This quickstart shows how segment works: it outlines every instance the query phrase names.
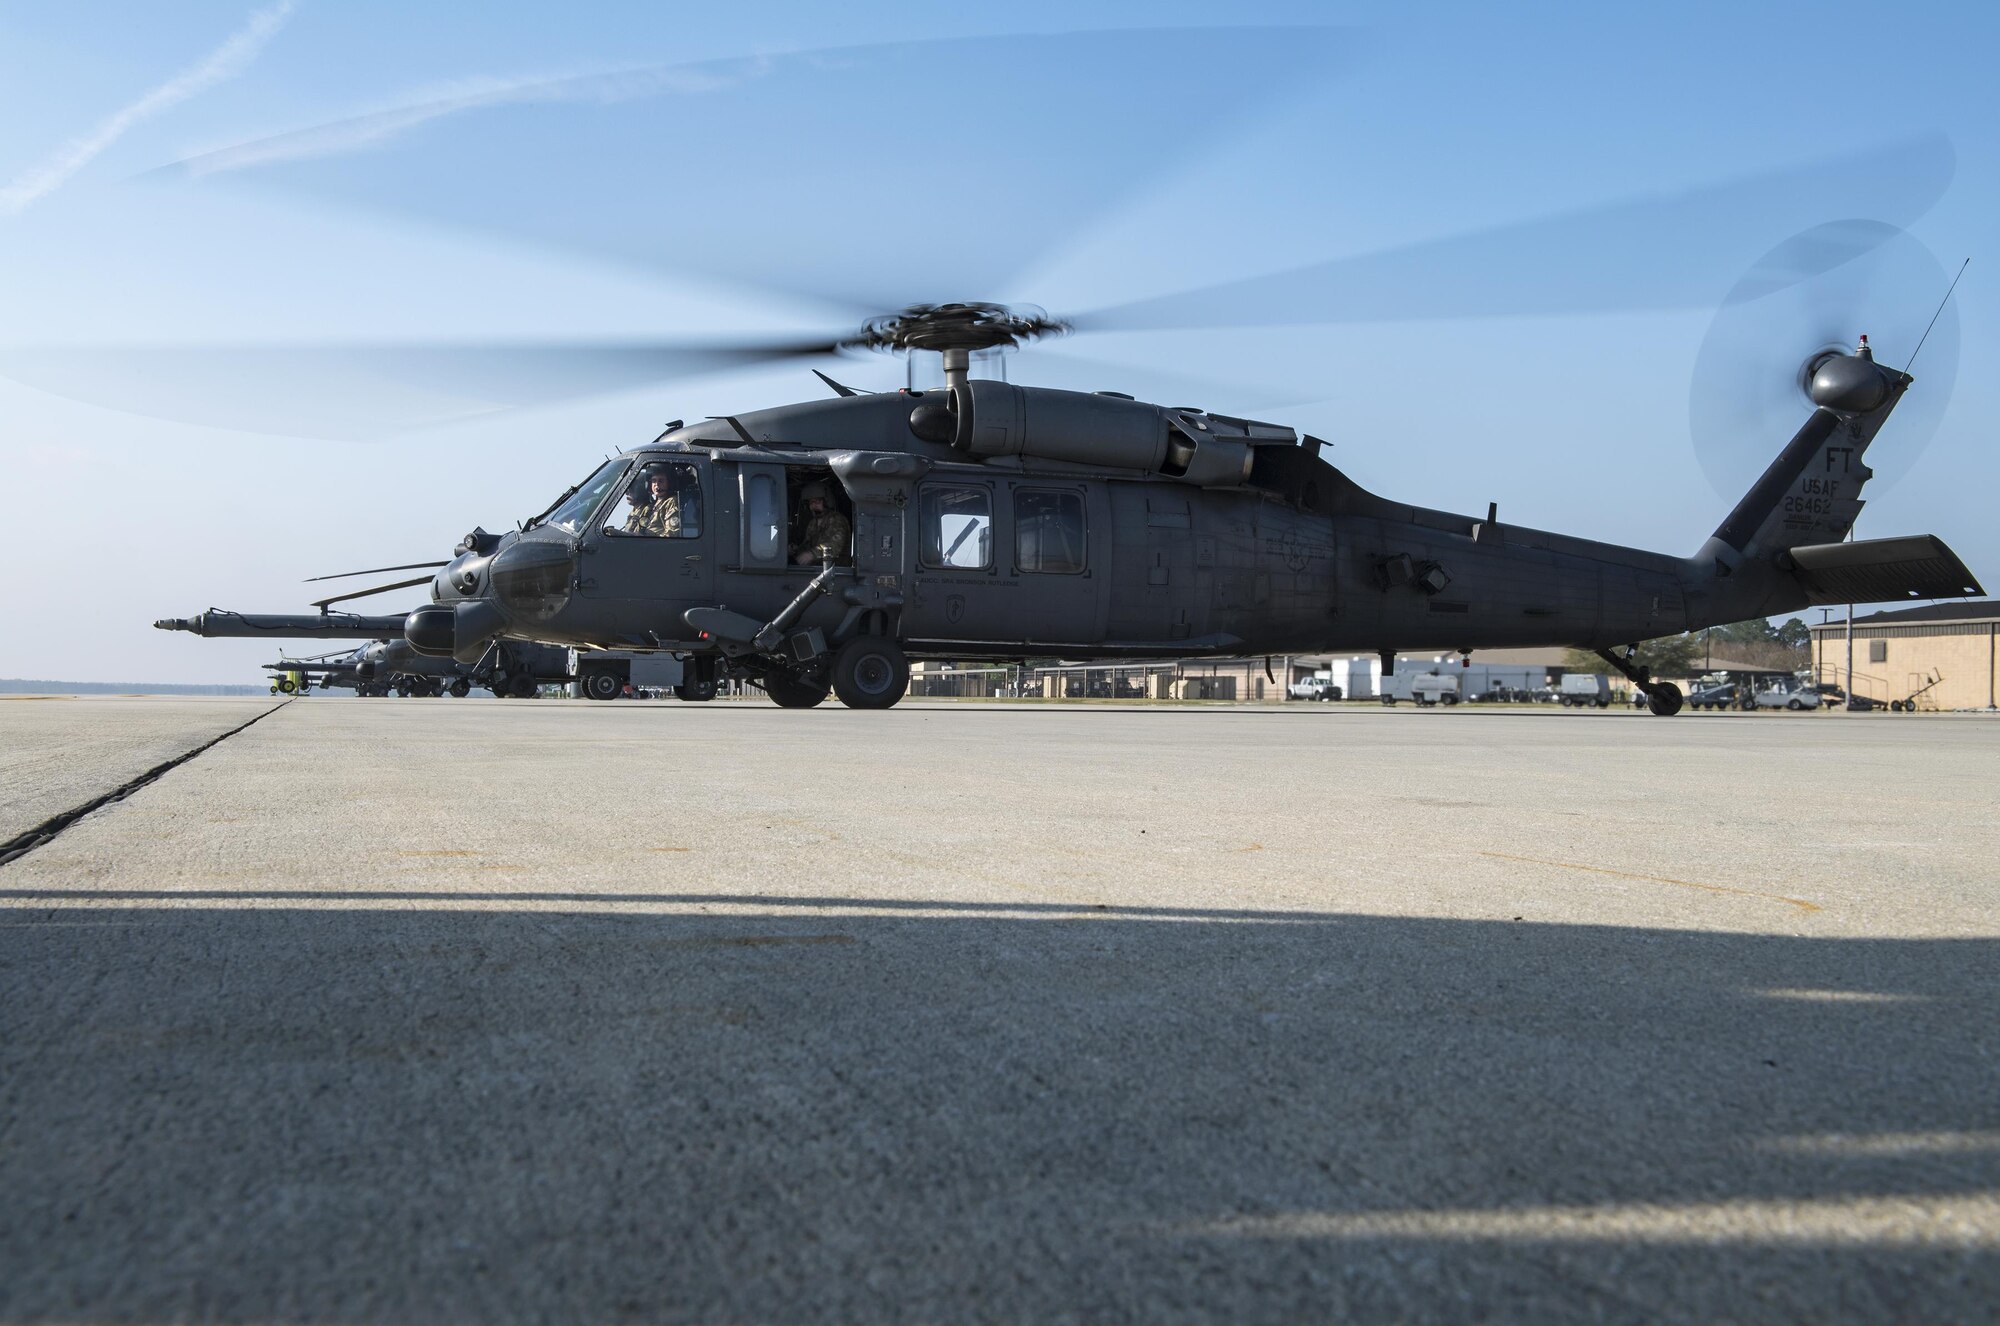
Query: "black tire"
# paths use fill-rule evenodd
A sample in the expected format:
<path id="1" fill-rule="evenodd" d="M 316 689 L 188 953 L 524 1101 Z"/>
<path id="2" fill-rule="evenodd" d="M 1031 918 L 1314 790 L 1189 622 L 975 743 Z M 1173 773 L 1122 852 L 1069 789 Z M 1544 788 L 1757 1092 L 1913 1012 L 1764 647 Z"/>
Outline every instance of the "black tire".
<path id="1" fill-rule="evenodd" d="M 1649 711 L 1656 716 L 1672 716 L 1680 711 L 1684 702 L 1682 693 L 1678 687 L 1671 683 L 1656 683 L 1647 694 Z"/>
<path id="2" fill-rule="evenodd" d="M 469 682 L 463 677 L 452 682 L 449 687 L 449 694 L 454 698 L 465 698 L 469 693 L 471 688 Z"/>
<path id="3" fill-rule="evenodd" d="M 896 704 L 906 693 L 909 681 L 909 665 L 901 650 L 889 640 L 874 636 L 861 636 L 846 642 L 835 655 L 832 667 L 832 689 L 844 705 L 858 709 L 886 709 Z"/>
<path id="4" fill-rule="evenodd" d="M 538 692 L 537 683 L 531 675 L 520 674 L 511 678 L 507 684 L 507 693 L 509 697 L 519 699 L 535 698 Z"/>
<path id="5" fill-rule="evenodd" d="M 674 688 L 674 694 L 680 701 L 697 703 L 712 701 L 717 694 L 718 684 L 714 678 L 686 680 Z"/>
<path id="6" fill-rule="evenodd" d="M 827 698 L 829 687 L 825 682 L 809 680 L 792 674 L 772 673 L 760 679 L 758 683 L 771 701 L 780 707 L 791 709 L 803 709 L 817 706 Z"/>
<path id="7" fill-rule="evenodd" d="M 624 683 L 616 673 L 607 669 L 591 669 L 583 673 L 581 680 L 581 690 L 586 698 L 597 701 L 609 701 L 617 699 L 622 692 Z"/>

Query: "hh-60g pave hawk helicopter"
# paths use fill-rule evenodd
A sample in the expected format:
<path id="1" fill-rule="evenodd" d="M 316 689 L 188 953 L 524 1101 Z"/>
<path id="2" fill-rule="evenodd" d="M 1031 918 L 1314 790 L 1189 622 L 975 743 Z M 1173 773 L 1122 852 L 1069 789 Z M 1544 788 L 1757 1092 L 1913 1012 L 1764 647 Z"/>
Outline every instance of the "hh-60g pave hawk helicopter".
<path id="1" fill-rule="evenodd" d="M 946 390 L 856 394 L 672 427 L 652 444 L 608 461 L 517 532 L 468 534 L 403 629 L 416 652 L 471 663 L 501 638 L 682 655 L 696 677 L 747 676 L 783 707 L 812 707 L 832 692 L 852 708 L 889 708 L 906 693 L 911 657 L 964 659 L 1056 655 L 1076 660 L 1552 645 L 1592 649 L 1637 685 L 1657 715 L 1677 713 L 1683 697 L 1633 662 L 1635 641 L 1817 604 L 1981 594 L 1971 572 L 1932 535 L 1843 543 L 1861 503 L 1866 450 L 1914 379 L 1876 362 L 1864 338 L 1853 351 L 1820 350 L 1800 370 L 1811 413 L 1763 474 L 1691 557 L 1674 557 L 1400 503 L 1364 491 L 1319 455 L 1322 444 L 1281 425 L 1094 394 L 970 378 L 970 356 L 1060 329 L 1041 315 L 988 304 L 916 306 L 865 329 L 867 343 L 942 354 Z M 826 491 L 853 531 L 838 547 L 800 548 L 803 491 Z M 670 521 L 643 519 L 651 500 L 672 500 Z"/>
<path id="2" fill-rule="evenodd" d="M 567 681 L 566 652 L 529 645 L 515 645 L 512 672 L 505 663 L 469 666 L 418 654 L 399 638 L 374 640 L 351 650 L 303 658 L 284 658 L 263 667 L 274 674 L 273 687 L 279 694 L 308 693 L 312 688 L 353 690 L 361 697 L 466 697 L 475 686 L 490 688 L 499 696 L 524 697 L 536 693 L 541 683 Z M 392 625 L 400 626 L 401 619 L 392 619 Z"/>
<path id="3" fill-rule="evenodd" d="M 401 637 L 403 616 L 366 616 L 323 609 L 313 614 L 246 614 L 214 609 L 183 619 L 163 619 L 154 624 L 161 629 L 186 631 L 207 637 L 361 639 L 369 641 L 352 650 L 300 659 L 285 658 L 264 667 L 277 675 L 274 684 L 281 693 L 303 693 L 315 685 L 322 689 L 352 689 L 362 697 L 466 696 L 477 686 L 504 698 L 531 698 L 545 685 L 571 681 L 567 650 L 520 640 L 497 641 L 469 663 L 420 653 Z"/>

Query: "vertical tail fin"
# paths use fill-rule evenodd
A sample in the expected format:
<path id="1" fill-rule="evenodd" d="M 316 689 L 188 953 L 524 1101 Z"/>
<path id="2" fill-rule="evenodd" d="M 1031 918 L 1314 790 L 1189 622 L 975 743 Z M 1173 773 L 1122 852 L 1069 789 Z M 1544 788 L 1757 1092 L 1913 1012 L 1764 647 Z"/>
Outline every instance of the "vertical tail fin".
<path id="1" fill-rule="evenodd" d="M 1693 561 L 1702 579 L 1687 592 L 1691 626 L 1797 610 L 1814 603 L 1970 596 L 1982 593 L 1975 578 L 1941 541 L 1929 536 L 1844 543 L 1862 507 L 1861 489 L 1873 473 L 1864 460 L 1865 451 L 1914 379 L 1875 363 L 1864 342 L 1854 355 L 1830 353 L 1808 365 L 1808 392 L 1815 406 L 1812 415 L 1710 537 Z"/>
<path id="2" fill-rule="evenodd" d="M 1703 552 L 1723 552 L 1725 562 L 1768 557 L 1800 545 L 1838 542 L 1847 536 L 1864 504 L 1859 494 L 1873 471 L 1864 463 L 1865 452 L 1913 379 L 1875 363 L 1864 341 L 1855 355 L 1828 354 L 1809 366 L 1809 393 L 1815 405 L 1812 415 L 1715 531 Z"/>

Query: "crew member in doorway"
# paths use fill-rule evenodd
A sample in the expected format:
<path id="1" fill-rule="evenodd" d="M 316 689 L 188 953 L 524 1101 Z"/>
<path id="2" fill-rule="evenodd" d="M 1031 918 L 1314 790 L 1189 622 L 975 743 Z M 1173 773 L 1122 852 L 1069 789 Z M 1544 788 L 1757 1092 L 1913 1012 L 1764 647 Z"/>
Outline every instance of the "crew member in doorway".
<path id="1" fill-rule="evenodd" d="M 849 564 L 851 529 L 848 521 L 833 505 L 829 488 L 824 482 L 806 484 L 800 491 L 800 496 L 807 504 L 809 519 L 793 552 L 793 562 L 801 566 L 830 561 L 842 565 Z"/>

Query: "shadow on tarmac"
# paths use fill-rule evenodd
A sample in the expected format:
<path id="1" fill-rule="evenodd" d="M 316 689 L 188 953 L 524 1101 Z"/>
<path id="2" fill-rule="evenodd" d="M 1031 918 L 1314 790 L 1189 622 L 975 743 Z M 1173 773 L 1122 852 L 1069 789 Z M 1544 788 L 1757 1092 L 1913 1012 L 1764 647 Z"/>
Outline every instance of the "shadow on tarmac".
<path id="1" fill-rule="evenodd" d="M 138 892 L 122 907 L 10 891 L 0 926 L 0 1320 L 978 1319 L 1985 1320 L 2000 1297 L 2000 1231 L 1984 1216 L 1926 1216 L 2000 1189 L 2000 960 L 1994 940 L 1848 940 L 1298 913 L 1029 914 L 1037 909 L 842 901 L 817 914 L 702 916 L 684 898 L 653 912 L 485 911 L 418 906 L 300 907 L 268 894 L 248 909 L 190 906 L 200 895 Z"/>

